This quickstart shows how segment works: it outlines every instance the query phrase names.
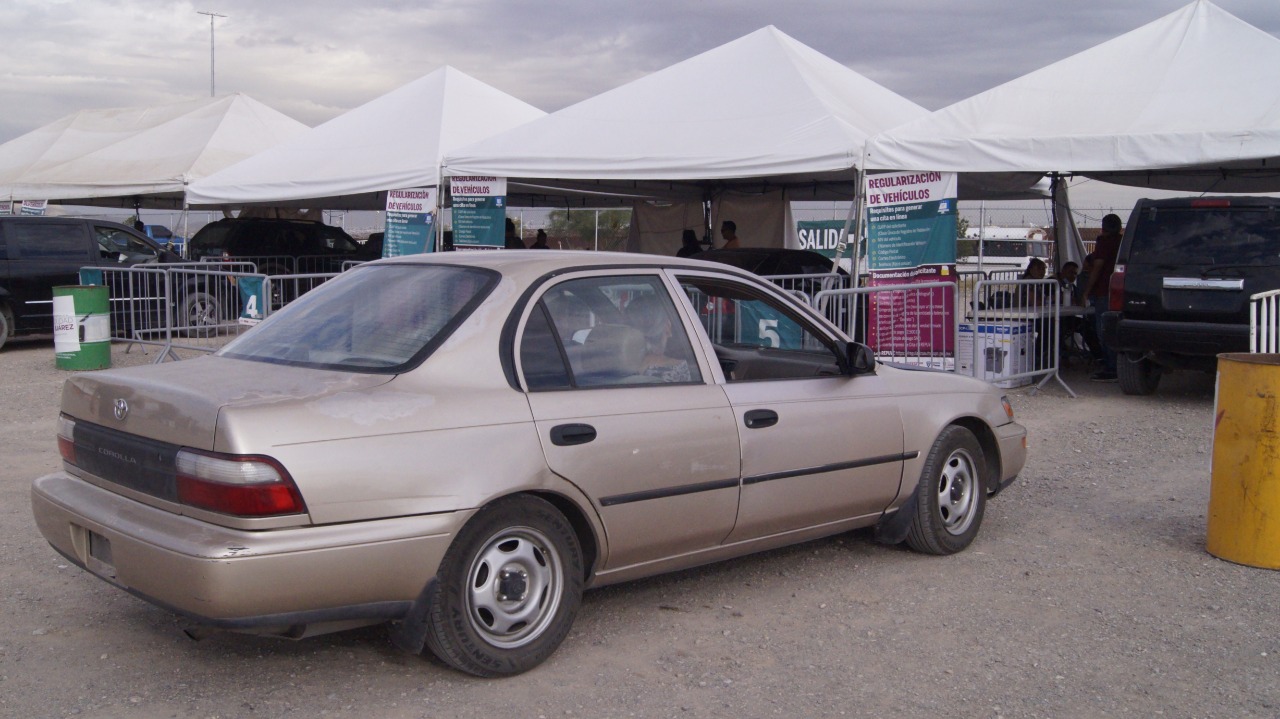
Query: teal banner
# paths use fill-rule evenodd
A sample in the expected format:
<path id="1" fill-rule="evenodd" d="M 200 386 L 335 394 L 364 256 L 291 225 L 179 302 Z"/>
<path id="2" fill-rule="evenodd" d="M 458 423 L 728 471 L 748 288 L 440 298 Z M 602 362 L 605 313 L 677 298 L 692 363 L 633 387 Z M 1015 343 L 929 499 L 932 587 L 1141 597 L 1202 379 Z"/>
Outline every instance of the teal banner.
<path id="1" fill-rule="evenodd" d="M 382 257 L 392 257 L 430 252 L 435 250 L 433 217 L 436 206 L 436 189 L 423 187 L 389 191 L 386 204 L 385 227 Z"/>
<path id="2" fill-rule="evenodd" d="M 385 230 L 383 246 L 383 257 L 393 257 L 431 252 L 435 250 L 433 219 L 432 213 L 413 213 L 387 212 L 385 218 Z"/>
<path id="3" fill-rule="evenodd" d="M 797 226 L 797 235 L 801 249 L 810 250 L 817 252 L 829 258 L 834 258 L 839 240 L 845 225 L 845 220 L 826 220 L 822 221 L 798 221 Z"/>
<path id="4" fill-rule="evenodd" d="M 453 243 L 455 247 L 472 246 L 505 247 L 505 224 L 506 216 L 505 197 L 455 197 L 452 202 L 452 219 Z"/>
<path id="5" fill-rule="evenodd" d="M 239 318 L 239 324 L 253 325 L 261 321 L 264 317 L 267 300 L 265 290 L 265 278 L 261 276 L 239 276 L 236 282 L 240 298 L 241 312 Z"/>
<path id="6" fill-rule="evenodd" d="M 956 257 L 956 237 L 957 217 L 955 200 L 949 198 L 936 201 L 870 207 L 868 217 L 869 268 L 873 270 L 954 264 Z"/>

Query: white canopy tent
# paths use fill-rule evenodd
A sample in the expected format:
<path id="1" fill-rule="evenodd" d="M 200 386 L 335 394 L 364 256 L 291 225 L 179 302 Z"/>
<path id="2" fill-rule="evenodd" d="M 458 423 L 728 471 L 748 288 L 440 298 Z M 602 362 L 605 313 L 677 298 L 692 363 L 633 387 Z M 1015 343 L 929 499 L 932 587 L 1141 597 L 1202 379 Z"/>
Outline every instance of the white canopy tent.
<path id="1" fill-rule="evenodd" d="M 542 117 L 546 113 L 450 67 L 446 66 L 326 122 L 300 136 L 192 184 L 187 193 L 191 206 L 262 204 L 333 209 L 383 210 L 387 190 L 438 185 L 442 153 Z"/>
<path id="2" fill-rule="evenodd" d="M 799 200 L 849 200 L 854 196 L 863 144 L 869 136 L 927 114 L 926 110 L 770 26 L 719 47 L 489 139 L 446 153 L 444 174 L 508 177 L 511 194 L 522 193 L 532 202 L 551 206 L 571 204 L 565 195 L 577 192 L 581 204 L 598 203 L 605 197 L 635 203 L 637 210 L 644 210 L 643 198 L 699 204 L 732 194 L 741 207 L 744 196 L 756 195 L 773 204 Z M 780 219 L 767 227 L 738 225 L 743 244 L 775 244 L 785 235 L 794 235 L 794 224 Z M 635 240 L 635 228 L 646 224 L 637 212 L 632 248 L 667 253 L 679 246 L 680 229 L 664 221 L 653 242 Z M 1037 176 L 1016 178 L 1013 186 L 1025 191 Z"/>
<path id="3" fill-rule="evenodd" d="M 1172 14 L 1085 51 L 872 138 L 867 147 L 866 167 L 874 169 L 1004 172 L 1072 172 L 1115 183 L 1193 192 L 1256 192 L 1280 190 L 1280 85 L 1274 80 L 1280 64 L 1280 40 L 1244 22 L 1205 0 L 1198 0 Z"/>
<path id="4" fill-rule="evenodd" d="M 187 184 L 306 131 L 308 127 L 242 94 L 154 106 L 80 111 L 0 145 L 0 198 L 11 200 L 49 200 L 61 203 L 104 206 L 181 208 Z"/>

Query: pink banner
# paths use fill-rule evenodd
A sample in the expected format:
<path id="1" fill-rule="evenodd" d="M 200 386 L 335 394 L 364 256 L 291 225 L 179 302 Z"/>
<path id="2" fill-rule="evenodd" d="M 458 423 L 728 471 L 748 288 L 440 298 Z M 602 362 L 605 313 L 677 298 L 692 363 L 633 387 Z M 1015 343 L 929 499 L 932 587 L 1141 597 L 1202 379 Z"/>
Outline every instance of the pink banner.
<path id="1" fill-rule="evenodd" d="M 892 270 L 871 270 L 869 287 L 904 286 L 903 291 L 884 291 L 871 293 L 868 310 L 868 343 L 877 353 L 886 354 L 923 355 L 949 354 L 953 352 L 954 300 L 955 292 L 947 288 L 909 289 L 908 285 L 932 282 L 955 282 L 957 278 L 954 265 L 928 265 L 915 268 Z"/>

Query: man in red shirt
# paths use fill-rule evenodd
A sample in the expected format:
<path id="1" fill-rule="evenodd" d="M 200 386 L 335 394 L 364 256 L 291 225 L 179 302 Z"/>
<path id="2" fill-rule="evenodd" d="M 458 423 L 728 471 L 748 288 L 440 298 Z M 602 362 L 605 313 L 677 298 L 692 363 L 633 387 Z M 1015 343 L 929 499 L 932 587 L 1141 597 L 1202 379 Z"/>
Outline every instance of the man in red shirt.
<path id="1" fill-rule="evenodd" d="M 1094 252 L 1086 258 L 1086 267 L 1088 274 L 1088 280 L 1084 292 L 1085 299 L 1093 309 L 1097 335 L 1103 350 L 1103 369 L 1090 377 L 1093 381 L 1108 382 L 1117 381 L 1116 365 L 1117 359 L 1116 353 L 1102 338 L 1102 314 L 1107 311 L 1110 279 L 1114 270 L 1122 235 L 1122 221 L 1117 214 L 1107 214 L 1102 221 L 1102 233 L 1097 239 Z"/>

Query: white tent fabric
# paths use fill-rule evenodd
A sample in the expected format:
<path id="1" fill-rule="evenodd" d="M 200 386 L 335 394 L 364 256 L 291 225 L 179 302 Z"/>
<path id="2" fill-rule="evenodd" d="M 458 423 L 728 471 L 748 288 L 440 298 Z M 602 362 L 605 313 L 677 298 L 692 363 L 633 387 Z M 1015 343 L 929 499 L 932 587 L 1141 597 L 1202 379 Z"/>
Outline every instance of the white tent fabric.
<path id="1" fill-rule="evenodd" d="M 13 200 L 46 199 L 65 203 L 121 206 L 180 207 L 187 184 L 308 130 L 306 126 L 242 94 L 147 107 L 119 108 L 76 112 L 0 146 L 0 198 Z"/>
<path id="2" fill-rule="evenodd" d="M 867 147 L 866 167 L 878 169 L 1001 172 L 1021 171 L 1082 173 L 1112 182 L 1170 189 L 1202 191 L 1280 191 L 1280 87 L 1274 75 L 1280 64 L 1280 40 L 1236 18 L 1206 0 L 1198 0 L 1180 10 L 1112 40 L 872 138 Z"/>
<path id="3" fill-rule="evenodd" d="M 926 110 L 769 26 L 687 60 L 494 137 L 446 153 L 444 174 L 541 178 L 537 185 L 656 193 L 679 193 L 682 183 L 769 178 L 773 188 L 852 178 L 866 137 L 924 115 Z M 685 184 L 686 197 L 701 198 Z M 838 195 L 847 199 L 852 193 L 844 188 Z"/>
<path id="4" fill-rule="evenodd" d="M 328 121 L 303 135 L 192 184 L 187 194 L 190 205 L 241 205 L 251 203 L 290 204 L 331 209 L 383 209 L 386 190 L 438 185 L 442 153 L 541 117 L 547 114 L 451 67 L 446 66 Z"/>

